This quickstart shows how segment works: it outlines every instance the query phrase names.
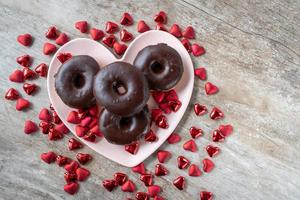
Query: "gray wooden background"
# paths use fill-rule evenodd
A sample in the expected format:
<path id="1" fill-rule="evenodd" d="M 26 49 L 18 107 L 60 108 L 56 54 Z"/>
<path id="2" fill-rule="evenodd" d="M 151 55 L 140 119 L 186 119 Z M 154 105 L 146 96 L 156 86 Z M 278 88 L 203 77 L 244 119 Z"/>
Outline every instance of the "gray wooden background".
<path id="1" fill-rule="evenodd" d="M 193 25 L 197 31 L 197 41 L 206 47 L 207 52 L 204 57 L 192 58 L 196 66 L 205 66 L 208 72 L 208 79 L 220 87 L 220 94 L 209 97 L 205 96 L 203 89 L 204 82 L 197 80 L 190 106 L 176 131 L 182 136 L 183 141 L 176 145 L 163 144 L 162 148 L 173 152 L 173 157 L 166 165 L 171 171 L 170 175 L 160 178 L 156 178 L 155 182 L 163 187 L 162 196 L 172 200 L 199 199 L 199 191 L 206 189 L 215 194 L 215 199 L 236 200 L 250 199 L 261 200 L 287 199 L 292 200 L 300 199 L 300 136 L 300 71 L 300 0 L 256 0 L 252 1 L 225 0 L 199 1 L 195 0 L 183 1 L 178 0 L 170 1 L 146 0 L 138 1 L 76 1 L 0 0 L 0 81 L 0 92 L 3 97 L 5 91 L 12 86 L 22 91 L 21 84 L 13 84 L 8 81 L 8 75 L 18 66 L 14 60 L 18 56 L 27 53 L 34 57 L 33 66 L 41 62 L 49 63 L 50 57 L 42 55 L 42 46 L 45 41 L 43 34 L 50 25 L 55 25 L 62 31 L 67 33 L 73 38 L 86 36 L 74 29 L 74 23 L 78 20 L 88 20 L 91 26 L 103 29 L 107 20 L 119 20 L 123 12 L 127 11 L 133 14 L 135 20 L 143 19 L 153 27 L 152 17 L 158 10 L 166 10 L 169 18 L 168 28 L 175 22 L 182 26 Z M 37 122 L 37 115 L 40 108 L 49 105 L 45 79 L 41 78 L 35 81 L 40 87 L 40 91 L 33 97 L 24 96 L 33 102 L 33 108 L 25 113 L 15 111 L 15 102 L 7 101 L 1 98 L 0 111 L 0 199 L 124 199 L 133 195 L 123 193 L 118 189 L 111 193 L 101 188 L 102 179 L 111 178 L 114 172 L 119 171 L 128 173 L 131 179 L 138 183 L 139 191 L 146 191 L 145 187 L 141 186 L 138 175 L 132 173 L 130 169 L 121 166 L 106 159 L 86 147 L 81 151 L 91 153 L 95 159 L 87 167 L 93 175 L 84 183 L 80 184 L 80 191 L 76 196 L 72 197 L 63 191 L 63 170 L 55 165 L 46 165 L 39 160 L 40 153 L 51 150 L 74 158 L 75 153 L 67 151 L 67 137 L 59 142 L 48 141 L 45 136 L 39 133 L 29 136 L 23 133 L 23 124 L 25 119 L 32 119 Z M 201 149 L 210 142 L 210 133 L 220 122 L 213 122 L 208 116 L 196 117 L 191 106 L 196 102 L 201 102 L 210 108 L 214 105 L 220 106 L 225 112 L 226 118 L 221 123 L 232 123 L 235 130 L 233 135 L 220 145 L 222 153 L 214 159 L 216 166 L 212 173 L 196 178 L 188 177 L 187 172 L 178 169 L 175 164 L 177 155 L 185 155 L 198 165 L 207 154 Z M 194 124 L 204 129 L 205 136 L 196 141 L 201 150 L 194 154 L 186 153 L 182 148 L 182 143 L 189 138 L 188 130 Z M 21 47 L 16 41 L 17 34 L 29 32 L 35 37 L 32 48 Z M 187 188 L 181 192 L 172 185 L 172 180 L 179 175 L 187 176 Z M 152 170 L 157 161 L 153 155 L 145 161 L 146 167 Z M 136 27 L 132 26 L 128 29 L 136 35 Z"/>

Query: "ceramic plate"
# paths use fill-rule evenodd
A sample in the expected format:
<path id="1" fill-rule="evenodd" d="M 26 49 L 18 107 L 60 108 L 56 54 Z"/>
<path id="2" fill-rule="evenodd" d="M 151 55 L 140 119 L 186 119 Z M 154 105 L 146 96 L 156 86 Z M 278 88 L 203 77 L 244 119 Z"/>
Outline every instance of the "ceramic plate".
<path id="1" fill-rule="evenodd" d="M 69 112 L 74 110 L 63 103 L 57 94 L 55 88 L 55 81 L 54 76 L 60 67 L 62 65 L 57 58 L 57 54 L 69 52 L 73 55 L 88 55 L 94 58 L 102 68 L 103 67 L 115 61 L 124 61 L 132 64 L 136 56 L 140 50 L 149 45 L 154 45 L 160 43 L 165 43 L 177 50 L 183 60 L 184 72 L 180 82 L 176 85 L 175 89 L 182 103 L 181 107 L 177 112 L 166 115 L 168 119 L 169 127 L 168 129 L 161 129 L 152 124 L 152 128 L 159 138 L 158 141 L 151 143 L 146 143 L 142 140 L 139 150 L 136 155 L 132 155 L 124 150 L 124 146 L 110 144 L 103 137 L 98 143 L 92 143 L 79 138 L 78 139 L 100 154 L 124 166 L 131 167 L 135 166 L 143 161 L 159 148 L 174 130 L 181 119 L 189 103 L 193 88 L 194 80 L 194 68 L 189 54 L 179 40 L 167 32 L 152 30 L 139 35 L 135 40 L 131 42 L 122 58 L 116 58 L 112 52 L 106 47 L 100 43 L 90 39 L 82 38 L 75 39 L 67 43 L 60 48 L 53 57 L 49 67 L 47 83 L 49 97 L 51 102 L 61 119 L 75 136 L 75 125 L 67 122 L 66 120 Z M 148 103 L 149 107 L 151 108 L 158 107 L 151 98 Z"/>

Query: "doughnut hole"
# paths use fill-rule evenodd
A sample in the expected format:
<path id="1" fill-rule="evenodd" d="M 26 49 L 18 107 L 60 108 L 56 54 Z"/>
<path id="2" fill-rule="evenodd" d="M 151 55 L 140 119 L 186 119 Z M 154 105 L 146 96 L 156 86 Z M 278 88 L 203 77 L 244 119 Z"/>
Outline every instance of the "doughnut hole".
<path id="1" fill-rule="evenodd" d="M 115 92 L 119 95 L 123 95 L 127 93 L 127 89 L 125 85 L 126 84 L 124 84 L 121 82 L 116 81 L 114 82 L 113 83 L 113 88 L 114 92 Z"/>
<path id="2" fill-rule="evenodd" d="M 158 74 L 162 73 L 165 69 L 165 67 L 163 63 L 164 62 L 162 62 L 155 60 L 150 63 L 150 68 L 153 73 Z"/>
<path id="3" fill-rule="evenodd" d="M 75 88 L 79 89 L 83 87 L 85 83 L 85 78 L 82 74 L 78 73 L 74 75 L 72 79 L 73 84 Z"/>
<path id="4" fill-rule="evenodd" d="M 132 123 L 133 123 L 132 117 L 122 117 L 120 121 L 120 129 L 123 130 L 128 130 L 132 127 Z"/>

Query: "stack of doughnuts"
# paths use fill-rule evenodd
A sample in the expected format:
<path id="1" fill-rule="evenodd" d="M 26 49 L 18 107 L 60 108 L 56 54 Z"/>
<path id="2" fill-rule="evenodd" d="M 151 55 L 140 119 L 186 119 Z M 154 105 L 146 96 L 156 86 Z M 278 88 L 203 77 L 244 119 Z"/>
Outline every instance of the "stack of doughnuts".
<path id="1" fill-rule="evenodd" d="M 107 141 L 114 144 L 123 145 L 136 141 L 149 132 L 151 123 L 150 114 L 147 103 L 150 96 L 150 91 L 162 91 L 171 89 L 178 83 L 182 76 L 183 72 L 183 64 L 180 56 L 176 50 L 165 44 L 149 45 L 141 50 L 137 55 L 132 65 L 125 62 L 115 62 L 106 66 L 101 69 L 95 60 L 91 57 L 86 55 L 74 56 L 62 65 L 55 76 L 55 88 L 58 95 L 65 104 L 73 108 L 82 109 L 87 108 L 96 103 L 103 107 L 99 119 L 99 125 L 100 129 Z"/>

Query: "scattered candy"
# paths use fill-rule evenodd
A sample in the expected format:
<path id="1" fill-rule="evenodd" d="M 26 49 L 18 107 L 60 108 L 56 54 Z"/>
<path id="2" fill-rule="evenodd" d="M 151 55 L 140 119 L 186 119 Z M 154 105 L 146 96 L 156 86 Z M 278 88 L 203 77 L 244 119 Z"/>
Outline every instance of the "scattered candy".
<path id="1" fill-rule="evenodd" d="M 167 119 L 164 115 L 160 115 L 162 116 L 159 116 L 155 122 L 157 126 L 161 128 L 166 129 L 170 126 L 169 125 L 167 121 Z"/>
<path id="2" fill-rule="evenodd" d="M 66 171 L 71 172 L 75 172 L 76 170 L 79 166 L 78 162 L 76 161 L 71 161 L 70 163 L 65 165 L 65 167 L 64 167 Z"/>
<path id="3" fill-rule="evenodd" d="M 19 96 L 19 92 L 15 89 L 13 88 L 9 88 L 11 89 L 8 89 L 5 95 L 5 99 L 10 100 L 14 100 L 18 99 L 20 95 Z"/>
<path id="4" fill-rule="evenodd" d="M 43 161 L 49 164 L 55 162 L 56 158 L 56 154 L 54 152 L 50 151 L 51 152 L 43 153 L 41 154 L 40 157 Z"/>
<path id="5" fill-rule="evenodd" d="M 188 141 L 183 144 L 183 148 L 188 151 L 195 152 L 197 151 L 197 146 L 194 140 L 192 139 Z"/>
<path id="6" fill-rule="evenodd" d="M 64 178 L 67 183 L 74 182 L 76 182 L 77 178 L 77 176 L 75 172 L 65 172 L 64 174 Z"/>
<path id="7" fill-rule="evenodd" d="M 197 45 L 199 44 L 194 43 L 191 47 L 191 50 L 194 56 L 200 56 L 204 54 L 205 53 L 205 49 L 201 46 Z"/>
<path id="8" fill-rule="evenodd" d="M 88 170 L 84 168 L 80 167 L 76 169 L 77 180 L 80 181 L 84 181 L 88 178 L 90 174 L 89 170 Z"/>
<path id="9" fill-rule="evenodd" d="M 83 137 L 88 133 L 89 129 L 86 127 L 80 126 L 82 125 L 77 125 L 75 128 L 75 132 L 78 137 Z"/>
<path id="10" fill-rule="evenodd" d="M 167 15 L 164 11 L 160 11 L 159 13 L 154 16 L 154 21 L 157 23 L 161 23 L 166 24 L 167 22 Z"/>
<path id="11" fill-rule="evenodd" d="M 143 192 L 137 192 L 135 196 L 136 198 L 136 200 L 149 200 L 149 195 L 147 193 Z"/>
<path id="12" fill-rule="evenodd" d="M 127 48 L 128 47 L 124 44 L 118 42 L 114 42 L 113 47 L 114 50 L 116 54 L 121 55 L 123 55 Z"/>
<path id="13" fill-rule="evenodd" d="M 32 70 L 28 68 L 23 68 L 23 72 L 24 80 L 26 80 L 34 78 L 36 75 L 36 73 Z"/>
<path id="14" fill-rule="evenodd" d="M 46 38 L 51 39 L 56 39 L 58 35 L 57 32 L 57 30 L 55 26 L 51 26 L 51 28 L 50 26 L 45 34 Z"/>
<path id="15" fill-rule="evenodd" d="M 184 189 L 185 185 L 185 178 L 182 176 L 180 176 L 176 178 L 173 182 L 173 184 L 177 189 L 182 190 Z"/>
<path id="16" fill-rule="evenodd" d="M 97 117 L 98 115 L 98 110 L 99 112 L 98 107 L 97 105 L 93 106 L 88 109 L 89 114 L 93 117 Z"/>
<path id="17" fill-rule="evenodd" d="M 211 192 L 205 191 L 201 191 L 200 194 L 200 200 L 212 200 L 213 198 L 213 194 Z"/>
<path id="18" fill-rule="evenodd" d="M 21 44 L 25 46 L 30 46 L 32 42 L 32 36 L 30 34 L 26 33 L 27 34 L 20 35 L 17 37 L 17 41 Z"/>
<path id="19" fill-rule="evenodd" d="M 181 107 L 182 103 L 180 102 L 182 101 L 176 100 L 172 101 L 169 101 L 168 104 L 171 109 L 173 112 L 177 112 Z"/>
<path id="20" fill-rule="evenodd" d="M 24 129 L 24 133 L 26 134 L 30 134 L 35 132 L 39 129 L 38 128 L 35 122 L 34 122 L 30 120 L 26 120 L 25 122 Z"/>
<path id="21" fill-rule="evenodd" d="M 39 119 L 47 122 L 50 122 L 52 118 L 50 113 L 48 109 L 46 108 L 42 108 L 40 111 L 39 115 Z"/>
<path id="22" fill-rule="evenodd" d="M 161 191 L 161 190 L 160 186 L 156 185 L 151 185 L 153 186 L 149 186 L 148 189 L 148 194 L 151 196 L 149 197 L 154 197 L 158 195 Z"/>
<path id="23" fill-rule="evenodd" d="M 215 142 L 223 142 L 225 140 L 225 136 L 218 130 L 214 130 L 212 134 L 212 140 Z"/>
<path id="24" fill-rule="evenodd" d="M 114 35 L 107 35 L 109 36 L 105 36 L 102 40 L 103 43 L 107 46 L 112 48 L 114 43 L 116 42 L 116 39 Z"/>
<path id="25" fill-rule="evenodd" d="M 178 24 L 173 24 L 169 32 L 173 35 L 178 38 L 182 37 L 182 33 L 180 28 Z"/>
<path id="26" fill-rule="evenodd" d="M 67 122 L 71 123 L 76 124 L 80 123 L 80 119 L 78 115 L 78 112 L 74 111 L 72 111 L 68 114 L 67 121 Z"/>
<path id="27" fill-rule="evenodd" d="M 62 123 L 61 122 L 61 120 L 58 115 L 56 111 L 53 111 L 52 114 L 53 123 L 58 124 Z"/>
<path id="28" fill-rule="evenodd" d="M 170 90 L 166 92 L 165 93 L 165 99 L 167 102 L 172 101 L 179 100 L 176 92 L 173 88 L 172 90 Z"/>
<path id="29" fill-rule="evenodd" d="M 182 32 L 183 37 L 190 39 L 194 39 L 195 38 L 195 34 L 194 30 L 192 26 L 190 26 L 186 27 L 186 28 L 183 32 L 183 34 Z"/>
<path id="30" fill-rule="evenodd" d="M 115 181 L 116 180 L 104 180 L 102 183 L 103 187 L 110 192 L 114 189 L 117 185 Z"/>
<path id="31" fill-rule="evenodd" d="M 207 95 L 209 95 L 216 94 L 218 91 L 218 87 L 211 83 L 212 82 L 207 82 L 205 85 L 205 90 Z"/>
<path id="32" fill-rule="evenodd" d="M 68 142 L 68 149 L 70 150 L 74 150 L 79 149 L 83 147 L 82 143 L 77 140 L 74 138 L 70 138 Z"/>
<path id="33" fill-rule="evenodd" d="M 124 14 L 123 12 L 123 15 L 120 21 L 120 24 L 127 26 L 134 24 L 133 23 L 133 19 L 131 15 L 129 13 L 125 12 Z"/>
<path id="34" fill-rule="evenodd" d="M 122 185 L 126 182 L 128 178 L 126 174 L 119 172 L 118 172 L 114 174 L 114 179 L 117 185 Z"/>
<path id="35" fill-rule="evenodd" d="M 65 134 L 69 133 L 69 129 L 66 127 L 64 123 L 62 123 L 55 125 L 55 127 L 54 128 L 58 131 L 63 134 Z"/>
<path id="36" fill-rule="evenodd" d="M 20 83 L 24 81 L 24 75 L 22 71 L 17 69 L 11 74 L 10 73 L 9 80 L 13 82 L 17 82 Z"/>
<path id="37" fill-rule="evenodd" d="M 144 136 L 144 140 L 147 142 L 155 142 L 156 141 L 158 137 L 157 136 L 153 131 L 151 128 L 150 131 Z"/>
<path id="38" fill-rule="evenodd" d="M 181 40 L 181 42 L 185 48 L 188 52 L 191 52 L 191 45 L 188 39 L 184 38 Z"/>
<path id="39" fill-rule="evenodd" d="M 180 142 L 181 138 L 177 133 L 172 133 L 168 138 L 167 140 L 169 144 L 174 144 Z"/>
<path id="40" fill-rule="evenodd" d="M 17 57 L 17 60 L 16 58 L 17 63 L 24 67 L 29 67 L 31 63 L 31 57 L 27 54 L 25 55 L 24 55 Z"/>
<path id="41" fill-rule="evenodd" d="M 94 142 L 92 143 L 96 142 L 96 135 L 94 133 L 90 132 L 87 133 L 87 134 L 83 136 L 83 139 L 90 142 Z"/>
<path id="42" fill-rule="evenodd" d="M 73 195 L 77 193 L 79 188 L 79 184 L 75 182 L 69 182 L 71 183 L 67 183 L 64 187 L 64 191 L 70 194 L 71 195 Z"/>
<path id="43" fill-rule="evenodd" d="M 224 118 L 224 114 L 219 108 L 215 107 L 214 107 L 211 112 L 210 114 L 210 118 L 214 120 L 216 120 Z"/>
<path id="44" fill-rule="evenodd" d="M 57 43 L 55 44 L 61 45 L 59 46 L 63 45 L 69 41 L 69 37 L 64 33 L 60 33 L 60 35 L 56 38 L 55 42 Z"/>
<path id="45" fill-rule="evenodd" d="M 102 39 L 105 35 L 103 31 L 99 29 L 93 28 L 90 30 L 90 35 L 92 39 L 97 41 L 98 40 Z"/>
<path id="46" fill-rule="evenodd" d="M 200 105 L 199 103 L 195 103 L 194 106 L 194 111 L 197 116 L 200 116 L 206 113 L 207 111 L 207 109 L 205 105 Z"/>
<path id="47" fill-rule="evenodd" d="M 189 132 L 192 138 L 195 139 L 203 135 L 203 133 L 202 129 L 198 128 L 194 126 L 192 126 L 189 130 Z"/>
<path id="48" fill-rule="evenodd" d="M 203 164 L 203 171 L 207 173 L 211 172 L 213 169 L 215 165 L 214 164 L 210 159 L 205 158 L 205 160 L 204 158 L 202 162 Z"/>
<path id="49" fill-rule="evenodd" d="M 196 76 L 201 80 L 206 80 L 207 76 L 206 71 L 206 69 L 202 67 L 195 69 L 194 72 L 195 76 Z"/>
<path id="50" fill-rule="evenodd" d="M 37 87 L 37 85 L 36 84 L 24 83 L 23 86 L 23 88 L 26 94 L 27 93 L 29 95 L 31 95 L 36 91 Z"/>
<path id="51" fill-rule="evenodd" d="M 131 180 L 127 180 L 121 187 L 122 191 L 127 192 L 134 192 L 135 190 L 135 185 Z"/>
<path id="52" fill-rule="evenodd" d="M 132 167 L 132 171 L 140 174 L 145 174 L 146 172 L 146 170 L 143 162 L 134 167 Z"/>
<path id="53" fill-rule="evenodd" d="M 161 91 L 152 91 L 152 96 L 153 98 L 156 102 L 157 103 L 159 104 L 163 102 L 165 98 L 165 93 Z"/>
<path id="54" fill-rule="evenodd" d="M 125 150 L 131 154 L 135 155 L 137 152 L 139 148 L 139 143 L 137 142 L 133 142 L 133 143 L 126 145 L 125 146 Z"/>
<path id="55" fill-rule="evenodd" d="M 197 165 L 193 164 L 189 167 L 188 175 L 189 173 L 189 176 L 197 177 L 201 175 L 201 172 Z"/>
<path id="56" fill-rule="evenodd" d="M 47 75 L 48 70 L 48 66 L 44 63 L 39 64 L 35 69 L 35 72 L 39 74 L 39 76 L 44 77 L 48 76 Z"/>
<path id="57" fill-rule="evenodd" d="M 92 120 L 92 118 L 88 116 L 87 116 L 83 118 L 81 118 L 81 120 L 80 125 L 84 127 L 88 127 Z"/>
<path id="58" fill-rule="evenodd" d="M 133 39 L 133 35 L 125 29 L 122 29 L 120 32 L 120 37 L 121 41 L 126 42 L 127 42 Z"/>
<path id="59" fill-rule="evenodd" d="M 57 129 L 50 128 L 48 134 L 48 139 L 52 141 L 54 141 L 59 140 L 63 138 L 63 134 L 56 130 Z"/>
<path id="60" fill-rule="evenodd" d="M 49 55 L 54 53 L 56 50 L 57 49 L 55 45 L 50 43 L 46 42 L 43 47 L 43 52 L 45 55 Z"/>
<path id="61" fill-rule="evenodd" d="M 72 54 L 70 53 L 59 53 L 57 57 L 58 60 L 62 63 L 63 63 L 70 59 L 71 57 L 72 59 Z"/>
<path id="62" fill-rule="evenodd" d="M 190 162 L 186 157 L 182 156 L 178 156 L 177 161 L 177 165 L 179 169 L 186 169 L 190 164 Z"/>
<path id="63" fill-rule="evenodd" d="M 116 23 L 109 21 L 106 23 L 106 29 L 105 29 L 107 33 L 113 34 L 114 33 L 118 30 L 118 25 Z"/>
<path id="64" fill-rule="evenodd" d="M 206 148 L 206 150 L 208 154 L 210 157 L 215 157 L 218 153 L 219 155 L 220 149 L 219 148 L 211 145 L 208 145 Z"/>
<path id="65" fill-rule="evenodd" d="M 143 174 L 140 176 L 140 180 L 146 185 L 144 186 L 149 186 L 153 184 L 153 178 L 152 174 Z"/>
<path id="66" fill-rule="evenodd" d="M 93 158 L 90 154 L 78 153 L 76 156 L 77 159 L 80 164 L 84 165 L 93 159 Z"/>
<path id="67" fill-rule="evenodd" d="M 48 138 L 50 141 L 54 141 L 59 140 L 63 138 L 63 134 L 56 130 L 57 129 L 50 128 L 48 134 Z"/>
<path id="68" fill-rule="evenodd" d="M 156 28 L 154 29 L 158 30 L 168 32 L 166 26 L 165 28 L 164 24 L 158 23 L 157 25 L 156 23 Z"/>
<path id="69" fill-rule="evenodd" d="M 41 121 L 39 124 L 40 129 L 43 134 L 48 134 L 51 127 L 52 128 L 53 127 L 52 124 L 44 121 Z"/>
<path id="70" fill-rule="evenodd" d="M 157 153 L 157 158 L 160 163 L 165 163 L 169 158 L 170 160 L 171 155 L 172 154 L 168 151 L 163 150 L 159 150 Z"/>
<path id="71" fill-rule="evenodd" d="M 151 112 L 151 117 L 152 121 L 157 121 L 158 120 L 158 116 L 159 118 L 162 114 L 162 110 L 160 109 L 152 109 Z"/>
<path id="72" fill-rule="evenodd" d="M 154 200 L 166 200 L 164 198 L 158 195 L 154 197 Z"/>
<path id="73" fill-rule="evenodd" d="M 137 31 L 140 33 L 143 33 L 150 30 L 150 27 L 144 22 L 146 21 L 140 20 L 138 23 L 137 27 Z"/>
<path id="74" fill-rule="evenodd" d="M 155 175 L 158 176 L 163 176 L 168 174 L 168 170 L 162 165 L 161 164 L 157 164 L 155 167 Z"/>
<path id="75" fill-rule="evenodd" d="M 69 158 L 61 155 L 58 155 L 56 158 L 56 162 L 59 167 L 66 165 L 69 161 Z"/>
<path id="76" fill-rule="evenodd" d="M 30 102 L 27 100 L 23 98 L 18 98 L 17 102 L 16 103 L 16 110 L 20 111 L 25 109 L 29 107 L 30 106 Z"/>
<path id="77" fill-rule="evenodd" d="M 103 134 L 100 130 L 98 125 L 97 125 L 93 127 L 89 130 L 89 131 L 95 135 L 99 137 L 103 137 Z"/>
<path id="78" fill-rule="evenodd" d="M 79 21 L 75 23 L 75 28 L 77 29 L 82 33 L 86 33 L 88 29 L 88 25 L 87 21 Z"/>
<path id="79" fill-rule="evenodd" d="M 230 135 L 231 135 L 231 134 L 233 130 L 233 129 L 232 125 L 228 124 L 229 125 L 221 125 L 219 126 L 219 130 L 222 134 L 222 135 L 226 137 Z"/>
<path id="80" fill-rule="evenodd" d="M 164 113 L 169 114 L 171 113 L 171 109 L 168 103 L 163 103 L 159 104 L 159 107 Z"/>

